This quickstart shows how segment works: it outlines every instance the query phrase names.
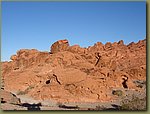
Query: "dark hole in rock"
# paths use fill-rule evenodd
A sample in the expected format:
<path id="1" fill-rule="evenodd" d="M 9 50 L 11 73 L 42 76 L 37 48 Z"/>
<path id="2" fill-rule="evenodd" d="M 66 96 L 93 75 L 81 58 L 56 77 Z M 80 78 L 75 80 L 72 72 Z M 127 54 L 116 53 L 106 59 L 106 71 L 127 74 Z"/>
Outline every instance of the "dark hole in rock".
<path id="1" fill-rule="evenodd" d="M 108 78 L 109 77 L 109 73 L 107 73 Z"/>
<path id="2" fill-rule="evenodd" d="M 124 93 L 120 90 L 113 90 L 112 93 L 113 95 L 122 96 L 123 94 Z"/>
<path id="3" fill-rule="evenodd" d="M 5 103 L 7 102 L 3 100 L 5 99 L 1 98 L 1 103 Z"/>
<path id="4" fill-rule="evenodd" d="M 15 97 L 17 96 L 15 94 L 11 94 Z"/>
<path id="5" fill-rule="evenodd" d="M 46 84 L 50 84 L 50 80 L 48 80 L 47 79 Z"/>
<path id="6" fill-rule="evenodd" d="M 124 82 L 123 80 L 122 84 L 124 88 L 128 88 L 127 83 L 126 82 L 128 81 L 123 78 Z"/>
<path id="7" fill-rule="evenodd" d="M 14 69 L 14 70 L 18 70 L 20 68 L 17 67 L 15 68 Z"/>
<path id="8" fill-rule="evenodd" d="M 6 101 L 1 101 L 1 103 L 6 103 Z"/>
<path id="9" fill-rule="evenodd" d="M 51 52 L 49 52 L 49 54 L 54 54 Z"/>
<path id="10" fill-rule="evenodd" d="M 36 75 L 38 77 L 42 77 L 40 75 Z"/>
<path id="11" fill-rule="evenodd" d="M 103 80 L 105 79 L 103 78 L 99 78 Z"/>

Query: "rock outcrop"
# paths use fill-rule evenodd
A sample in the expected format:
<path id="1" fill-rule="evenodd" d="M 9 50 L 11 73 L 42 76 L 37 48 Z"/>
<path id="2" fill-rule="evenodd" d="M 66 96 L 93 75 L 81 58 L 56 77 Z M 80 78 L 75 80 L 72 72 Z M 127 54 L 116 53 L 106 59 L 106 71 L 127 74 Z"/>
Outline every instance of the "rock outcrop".
<path id="1" fill-rule="evenodd" d="M 8 91 L 13 91 L 17 94 L 22 94 L 31 96 L 35 99 L 40 100 L 55 100 L 59 102 L 91 102 L 108 101 L 115 100 L 119 97 L 114 96 L 111 92 L 115 89 L 120 89 L 124 90 L 129 89 L 139 91 L 146 91 L 141 87 L 137 86 L 137 82 L 146 82 L 146 39 L 142 40 L 137 43 L 130 43 L 129 45 L 125 45 L 122 40 L 118 42 L 102 44 L 100 41 L 93 45 L 87 48 L 83 48 L 78 45 L 70 46 L 68 40 L 60 40 L 52 44 L 50 52 L 41 52 L 37 50 L 33 49 L 23 49 L 18 51 L 16 55 L 11 56 L 12 61 L 8 62 L 2 62 L 2 77 L 4 81 L 4 89 Z"/>
<path id="2" fill-rule="evenodd" d="M 6 91 L 2 89 L 1 90 L 1 103 L 5 103 L 14 104 L 20 104 L 21 103 L 19 98 L 15 97 L 17 96 L 15 95 L 10 92 Z"/>
<path id="3" fill-rule="evenodd" d="M 68 40 L 64 39 L 65 40 L 60 40 L 56 42 L 53 44 L 52 44 L 51 48 L 50 52 L 51 50 L 51 53 L 57 53 L 58 52 L 67 50 L 68 46 L 69 48 L 69 44 Z"/>

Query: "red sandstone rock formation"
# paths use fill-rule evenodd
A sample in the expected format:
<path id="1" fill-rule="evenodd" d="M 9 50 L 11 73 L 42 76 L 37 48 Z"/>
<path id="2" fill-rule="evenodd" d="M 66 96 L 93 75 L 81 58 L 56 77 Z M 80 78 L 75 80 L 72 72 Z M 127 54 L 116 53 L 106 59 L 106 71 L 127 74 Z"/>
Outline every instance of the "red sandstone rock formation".
<path id="1" fill-rule="evenodd" d="M 69 44 L 68 40 L 64 39 L 65 40 L 60 40 L 54 43 L 51 47 L 51 53 L 54 53 L 67 50 L 68 46 L 69 48 Z"/>
<path id="2" fill-rule="evenodd" d="M 12 93 L 1 89 L 1 103 L 5 103 L 16 104 L 20 104 L 21 103 L 19 98 L 18 98 L 13 94 Z"/>
<path id="3" fill-rule="evenodd" d="M 11 56 L 12 61 L 8 62 L 2 62 L 2 76 L 4 80 L 4 86 L 5 90 L 13 92 L 17 94 L 21 93 L 29 95 L 36 99 L 46 100 L 47 99 L 51 99 L 62 102 L 88 102 L 109 101 L 117 98 L 112 95 L 112 90 L 117 88 L 120 89 L 130 89 L 139 90 L 140 88 L 135 85 L 134 82 L 136 80 L 146 80 L 146 40 L 142 40 L 137 43 L 130 43 L 129 45 L 125 45 L 122 40 L 118 42 L 112 43 L 109 42 L 104 45 L 102 43 L 98 42 L 93 46 L 86 48 L 82 48 L 78 45 L 70 46 L 68 40 L 60 40 L 51 45 L 51 54 L 47 52 L 41 52 L 37 50 L 33 49 L 30 50 L 26 49 L 19 50 L 16 55 Z"/>

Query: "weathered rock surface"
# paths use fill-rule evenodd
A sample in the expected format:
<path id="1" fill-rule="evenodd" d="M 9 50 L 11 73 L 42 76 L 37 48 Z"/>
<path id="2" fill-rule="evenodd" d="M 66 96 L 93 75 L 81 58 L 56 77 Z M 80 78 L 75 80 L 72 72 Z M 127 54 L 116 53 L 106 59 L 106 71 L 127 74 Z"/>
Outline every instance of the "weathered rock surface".
<path id="1" fill-rule="evenodd" d="M 10 92 L 6 91 L 2 89 L 1 90 L 1 101 L 2 105 L 3 103 L 16 104 L 20 104 L 21 103 L 19 98 L 15 97 L 17 96 L 15 95 Z"/>
<path id="2" fill-rule="evenodd" d="M 28 95 L 38 100 L 54 100 L 58 102 L 103 102 L 115 100 L 119 97 L 114 95 L 111 92 L 115 89 L 125 89 L 140 91 L 146 91 L 143 89 L 146 79 L 146 39 L 140 41 L 137 43 L 130 43 L 129 45 L 125 45 L 122 40 L 118 42 L 111 43 L 109 42 L 104 45 L 100 41 L 93 45 L 87 48 L 83 48 L 77 45 L 69 46 L 68 40 L 60 40 L 51 45 L 51 52 L 41 52 L 35 49 L 23 49 L 18 51 L 16 55 L 11 56 L 12 61 L 6 62 L 2 62 L 2 78 L 4 81 L 4 89 L 12 92 L 16 94 Z"/>
<path id="3" fill-rule="evenodd" d="M 67 50 L 68 46 L 69 48 L 69 44 L 68 40 L 64 39 L 65 40 L 60 40 L 56 42 L 53 44 L 52 43 L 51 49 L 51 53 L 57 53 L 58 52 Z"/>

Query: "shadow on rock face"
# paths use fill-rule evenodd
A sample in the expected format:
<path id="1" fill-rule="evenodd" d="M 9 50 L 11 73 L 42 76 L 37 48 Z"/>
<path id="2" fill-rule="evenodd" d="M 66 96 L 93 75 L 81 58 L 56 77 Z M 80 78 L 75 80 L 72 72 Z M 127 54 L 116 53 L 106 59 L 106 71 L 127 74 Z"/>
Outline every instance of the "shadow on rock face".
<path id="1" fill-rule="evenodd" d="M 27 110 L 33 111 L 38 110 L 40 110 L 40 106 L 42 106 L 41 103 L 36 104 L 32 104 L 24 103 L 20 106 L 27 107 Z"/>
<path id="2" fill-rule="evenodd" d="M 1 98 L 1 103 L 5 103 L 7 102 L 2 99 L 4 98 Z"/>
<path id="3" fill-rule="evenodd" d="M 77 106 L 69 106 L 63 105 L 59 105 L 60 108 L 73 109 L 79 109 L 79 107 Z"/>
<path id="4" fill-rule="evenodd" d="M 114 110 L 120 110 L 121 106 L 114 104 L 111 105 L 114 107 Z"/>

